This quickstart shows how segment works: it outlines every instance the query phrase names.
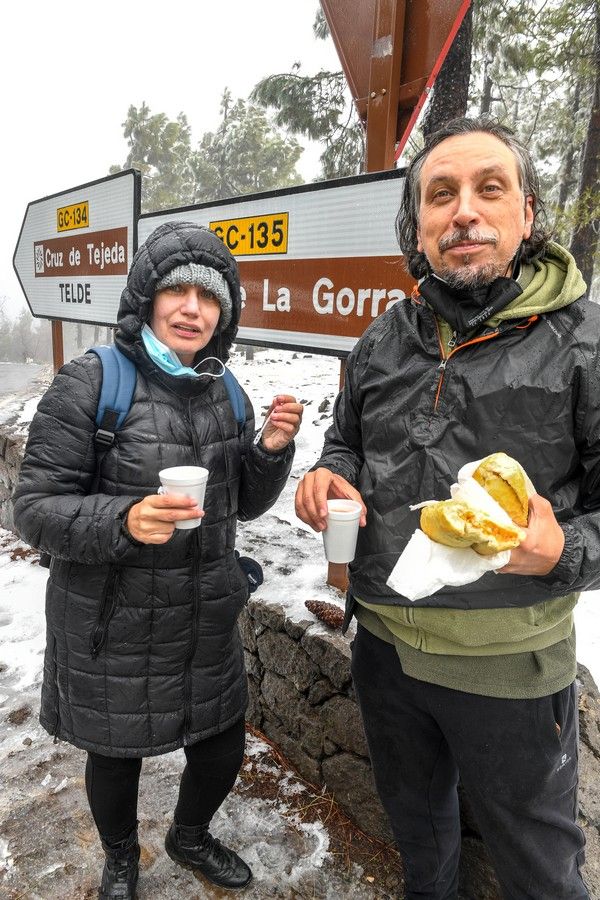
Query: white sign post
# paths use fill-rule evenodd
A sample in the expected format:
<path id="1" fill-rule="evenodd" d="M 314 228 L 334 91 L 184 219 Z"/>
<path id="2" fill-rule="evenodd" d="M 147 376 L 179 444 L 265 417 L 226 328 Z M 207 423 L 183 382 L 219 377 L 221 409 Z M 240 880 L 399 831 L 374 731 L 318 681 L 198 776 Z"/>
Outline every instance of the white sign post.
<path id="1" fill-rule="evenodd" d="M 13 265 L 33 316 L 51 319 L 109 325 L 116 324 L 120 297 L 137 243 L 137 224 L 140 208 L 140 173 L 134 170 L 126 171 L 29 203 L 25 214 L 13 260 Z"/>

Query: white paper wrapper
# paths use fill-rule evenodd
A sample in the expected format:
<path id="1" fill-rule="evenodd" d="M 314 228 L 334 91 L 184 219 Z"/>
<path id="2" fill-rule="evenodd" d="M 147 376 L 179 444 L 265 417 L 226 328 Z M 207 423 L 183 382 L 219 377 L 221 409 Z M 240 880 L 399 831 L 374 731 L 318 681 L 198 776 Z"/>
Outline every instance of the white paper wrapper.
<path id="1" fill-rule="evenodd" d="M 386 583 L 395 591 L 413 601 L 429 596 L 445 586 L 460 586 L 473 582 L 489 571 L 496 571 L 509 563 L 510 555 L 509 550 L 490 556 L 481 556 L 469 547 L 465 549 L 448 547 L 433 541 L 418 528 L 395 565 Z M 461 499 L 487 512 L 497 521 L 511 523 L 510 517 L 488 493 L 471 477 L 482 460 L 478 460 L 464 465 L 458 473 L 458 482 L 451 486 L 450 492 L 453 499 Z M 410 509 L 419 509 L 438 501 L 430 500 L 414 505 Z M 535 493 L 534 484 L 527 478 L 528 495 Z"/>

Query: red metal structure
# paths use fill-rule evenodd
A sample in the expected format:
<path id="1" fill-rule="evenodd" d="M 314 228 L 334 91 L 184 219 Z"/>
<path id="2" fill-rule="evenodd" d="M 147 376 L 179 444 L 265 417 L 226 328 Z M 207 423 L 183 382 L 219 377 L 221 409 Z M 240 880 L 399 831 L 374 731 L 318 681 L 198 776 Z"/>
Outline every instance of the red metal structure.
<path id="1" fill-rule="evenodd" d="M 377 171 L 392 168 L 400 154 L 470 5 L 471 0 L 320 0 L 359 116 L 365 125 L 367 136 L 366 171 Z"/>

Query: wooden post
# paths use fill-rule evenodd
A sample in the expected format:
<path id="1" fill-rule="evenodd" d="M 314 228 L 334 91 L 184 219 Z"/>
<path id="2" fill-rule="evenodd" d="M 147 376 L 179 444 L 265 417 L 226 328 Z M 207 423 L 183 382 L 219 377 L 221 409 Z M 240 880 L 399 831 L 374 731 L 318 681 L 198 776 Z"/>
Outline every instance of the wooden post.
<path id="1" fill-rule="evenodd" d="M 366 171 L 370 172 L 390 169 L 394 168 L 395 145 L 398 120 L 398 106 L 406 8 L 406 0 L 377 0 L 375 10 L 372 47 L 369 78 L 369 94 L 367 102 Z"/>
<path id="2" fill-rule="evenodd" d="M 62 321 L 58 320 L 51 320 L 53 358 L 54 372 L 57 373 L 64 363 L 64 353 L 63 336 Z"/>

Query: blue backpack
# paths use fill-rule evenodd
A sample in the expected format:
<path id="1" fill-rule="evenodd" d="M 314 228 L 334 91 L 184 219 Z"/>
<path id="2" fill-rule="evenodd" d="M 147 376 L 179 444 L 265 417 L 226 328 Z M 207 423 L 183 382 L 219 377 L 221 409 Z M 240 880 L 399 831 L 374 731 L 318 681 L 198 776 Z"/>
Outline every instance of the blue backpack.
<path id="1" fill-rule="evenodd" d="M 115 346 L 101 345 L 91 348 L 89 352 L 94 352 L 101 360 L 103 373 L 101 391 L 98 404 L 96 418 L 97 431 L 95 435 L 95 443 L 98 450 L 105 451 L 113 444 L 116 431 L 120 429 L 130 409 L 137 377 L 137 371 L 134 363 Z M 241 387 L 229 369 L 225 368 L 223 379 L 239 430 L 241 430 L 246 420 L 245 405 Z"/>
<path id="2" fill-rule="evenodd" d="M 100 357 L 102 365 L 103 377 L 96 417 L 97 430 L 94 438 L 97 451 L 95 490 L 99 481 L 102 458 L 114 441 L 115 433 L 122 425 L 130 409 L 136 382 L 137 372 L 134 363 L 115 346 L 100 345 L 89 349 Z M 240 385 L 229 369 L 225 368 L 223 378 L 239 431 L 246 422 L 245 402 Z M 241 557 L 236 549 L 235 555 L 240 567 L 247 577 L 249 592 L 253 593 L 263 582 L 263 570 L 259 563 L 248 557 Z M 50 564 L 51 558 L 49 554 L 43 552 L 40 556 L 40 565 L 47 568 Z"/>

